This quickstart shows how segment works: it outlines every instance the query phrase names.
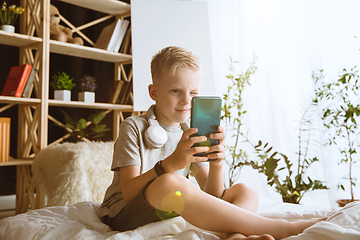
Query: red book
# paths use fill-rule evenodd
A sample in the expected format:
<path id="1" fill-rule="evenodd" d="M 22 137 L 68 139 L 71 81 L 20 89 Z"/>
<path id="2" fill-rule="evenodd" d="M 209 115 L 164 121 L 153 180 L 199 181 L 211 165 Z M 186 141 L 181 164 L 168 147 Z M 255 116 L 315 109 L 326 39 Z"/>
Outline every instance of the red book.
<path id="1" fill-rule="evenodd" d="M 7 77 L 2 93 L 3 96 L 10 96 L 21 97 L 22 94 L 27 81 L 29 77 L 30 73 L 32 69 L 32 65 L 25 64 L 23 65 L 15 66 L 11 67 L 10 71 Z"/>

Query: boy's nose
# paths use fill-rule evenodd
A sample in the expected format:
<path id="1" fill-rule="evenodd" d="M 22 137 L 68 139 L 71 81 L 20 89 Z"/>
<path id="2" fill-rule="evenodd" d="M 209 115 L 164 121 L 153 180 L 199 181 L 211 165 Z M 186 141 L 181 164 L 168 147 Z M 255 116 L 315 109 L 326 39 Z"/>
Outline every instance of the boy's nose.
<path id="1" fill-rule="evenodd" d="M 191 103 L 192 97 L 191 95 L 187 94 L 186 94 L 183 99 L 183 103 L 186 105 Z"/>

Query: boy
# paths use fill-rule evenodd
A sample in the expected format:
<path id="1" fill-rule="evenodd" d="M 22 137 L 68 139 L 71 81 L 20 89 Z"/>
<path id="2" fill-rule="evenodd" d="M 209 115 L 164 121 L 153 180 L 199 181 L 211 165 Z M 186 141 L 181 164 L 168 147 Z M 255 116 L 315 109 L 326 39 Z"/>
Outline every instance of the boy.
<path id="1" fill-rule="evenodd" d="M 146 115 L 135 116 L 127 118 L 121 125 L 120 134 L 115 144 L 112 168 L 114 172 L 114 178 L 105 195 L 104 201 L 101 206 L 101 214 L 103 221 L 114 230 L 122 231 L 131 230 L 143 225 L 177 216 L 181 216 L 193 225 L 203 229 L 224 233 L 226 239 L 267 239 L 282 238 L 299 233 L 316 222 L 307 221 L 292 223 L 281 220 L 275 220 L 264 218 L 256 214 L 258 202 L 256 194 L 251 190 L 242 184 L 238 184 L 224 191 L 223 168 L 225 153 L 223 145 L 225 137 L 223 129 L 219 126 L 218 133 L 211 134 L 210 138 L 219 139 L 219 145 L 208 147 L 202 147 L 190 148 L 195 143 L 205 141 L 205 136 L 189 137 L 198 130 L 193 128 L 187 130 L 181 128 L 181 124 L 187 121 L 190 116 L 192 98 L 198 94 L 202 76 L 198 60 L 190 51 L 177 47 L 167 47 L 154 56 L 151 63 L 151 71 L 153 83 L 148 87 L 150 97 L 156 102 L 155 106 L 150 107 Z M 158 148 L 152 146 L 145 139 L 145 132 L 149 126 L 149 119 L 153 114 L 169 138 L 164 145 Z M 201 189 L 191 183 L 186 177 L 190 173 L 195 177 Z M 201 152 L 216 152 L 203 157 L 195 157 L 194 154 Z M 218 159 L 213 162 L 205 163 L 208 159 Z"/>

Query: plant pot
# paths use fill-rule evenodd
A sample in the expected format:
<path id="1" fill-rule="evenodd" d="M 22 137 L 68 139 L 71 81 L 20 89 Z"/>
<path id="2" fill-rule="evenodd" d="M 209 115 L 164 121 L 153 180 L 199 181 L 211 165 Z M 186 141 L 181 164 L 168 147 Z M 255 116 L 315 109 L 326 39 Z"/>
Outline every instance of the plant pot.
<path id="1" fill-rule="evenodd" d="M 9 158 L 10 142 L 10 126 L 11 118 L 1 117 L 0 120 L 0 162 L 8 162 Z"/>
<path id="2" fill-rule="evenodd" d="M 67 90 L 55 90 L 54 93 L 54 99 L 56 100 L 71 101 L 71 91 Z"/>
<path id="3" fill-rule="evenodd" d="M 1 25 L 1 30 L 11 33 L 14 33 L 15 31 L 15 27 L 11 25 Z"/>
<path id="4" fill-rule="evenodd" d="M 87 91 L 83 92 L 79 92 L 78 95 L 78 100 L 81 101 L 88 103 L 94 103 L 95 101 L 95 92 L 90 92 Z"/>
<path id="5" fill-rule="evenodd" d="M 299 204 L 299 196 L 295 195 L 291 196 L 282 196 L 282 198 L 283 202 L 288 203 Z"/>
<path id="6" fill-rule="evenodd" d="M 339 207 L 343 207 L 347 204 L 352 202 L 351 199 L 340 199 L 335 201 L 338 203 Z M 360 201 L 358 200 L 353 200 L 356 201 Z"/>

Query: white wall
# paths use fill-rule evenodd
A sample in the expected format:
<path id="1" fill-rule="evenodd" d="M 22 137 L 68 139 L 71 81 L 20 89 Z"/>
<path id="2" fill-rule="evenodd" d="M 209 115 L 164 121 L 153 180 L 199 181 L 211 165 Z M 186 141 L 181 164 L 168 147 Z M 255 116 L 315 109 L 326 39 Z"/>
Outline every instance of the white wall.
<path id="1" fill-rule="evenodd" d="M 146 110 L 153 102 L 148 95 L 148 86 L 151 82 L 150 63 L 153 56 L 164 47 L 171 46 L 180 46 L 190 50 L 199 57 L 202 65 L 203 78 L 200 95 L 212 95 L 215 93 L 213 69 L 213 61 L 211 49 L 209 25 L 208 20 L 208 8 L 206 2 L 177 1 L 177 0 L 131 0 L 132 32 L 132 42 L 133 62 L 134 109 L 135 111 Z"/>
<path id="2" fill-rule="evenodd" d="M 217 95 L 225 92 L 227 86 L 225 77 L 228 73 L 229 55 L 240 62 L 240 66 L 244 71 L 251 60 L 254 52 L 258 58 L 257 63 L 258 71 L 251 80 L 251 85 L 246 92 L 244 108 L 248 111 L 247 116 L 244 120 L 249 131 L 249 136 L 255 141 L 261 139 L 274 146 L 277 150 L 295 158 L 295 153 L 297 145 L 297 122 L 302 110 L 311 99 L 313 91 L 313 85 L 311 75 L 314 70 L 324 69 L 329 81 L 336 80 L 339 71 L 344 68 L 350 68 L 359 64 L 360 54 L 360 16 L 357 12 L 360 7 L 360 1 L 354 0 L 337 1 L 321 0 L 306 0 L 302 1 L 284 0 L 228 0 L 224 1 L 214 0 L 207 0 L 209 5 L 210 25 L 213 47 Z M 326 206 L 335 204 L 335 199 L 342 197 L 349 197 L 349 189 L 345 192 L 337 190 L 337 184 L 346 173 L 345 166 L 338 167 L 339 158 L 334 149 L 317 147 L 316 152 L 321 159 L 321 164 L 314 165 L 307 173 L 314 179 L 325 180 L 332 191 L 316 191 L 306 195 L 304 203 Z M 259 191 L 259 195 L 268 192 L 268 187 L 263 185 L 264 181 L 258 181 L 261 177 L 246 169 L 241 175 L 239 181 L 250 183 Z M 360 173 L 360 167 L 358 162 L 356 169 L 358 176 Z M 324 138 L 318 138 L 320 144 L 324 142 Z M 359 186 L 355 192 L 359 198 Z M 231 143 L 229 135 L 226 142 Z M 322 126 L 319 122 L 318 129 Z"/>
<path id="3" fill-rule="evenodd" d="M 249 136 L 255 141 L 260 139 L 267 141 L 279 151 L 295 158 L 297 145 L 297 122 L 302 110 L 310 100 L 313 89 L 311 74 L 313 70 L 324 69 L 329 80 L 335 80 L 338 73 L 342 68 L 350 68 L 359 64 L 360 54 L 360 13 L 360 0 L 305 0 L 301 1 L 289 0 L 240 0 L 162 1 L 132 0 L 132 8 L 139 7 L 141 11 L 133 13 L 133 18 L 138 14 L 138 21 L 133 23 L 134 34 L 133 38 L 134 56 L 135 105 L 137 110 L 145 110 L 151 102 L 137 97 L 147 97 L 147 86 L 150 82 L 150 58 L 165 45 L 180 44 L 177 40 L 183 37 L 190 42 L 183 46 L 192 50 L 191 42 L 197 40 L 204 45 L 203 51 L 198 54 L 205 65 L 210 67 L 204 73 L 204 84 L 209 79 L 211 88 L 216 90 L 204 90 L 212 94 L 222 95 L 226 90 L 228 83 L 225 76 L 229 73 L 229 55 L 240 62 L 240 66 L 244 71 L 252 59 L 254 51 L 258 58 L 257 63 L 258 71 L 252 79 L 252 86 L 247 90 L 244 108 L 248 111 L 245 121 L 249 130 Z M 326 180 L 331 191 L 317 191 L 307 194 L 304 199 L 304 204 L 326 206 L 335 205 L 335 199 L 349 196 L 349 192 L 337 191 L 337 184 L 346 173 L 347 167 L 337 165 L 339 157 L 334 151 L 317 146 L 316 153 L 320 158 L 322 164 L 315 164 L 308 172 L 313 179 Z M 275 199 L 280 199 L 266 183 L 262 176 L 251 170 L 245 168 L 239 180 L 253 186 L 261 196 L 269 196 Z M 179 32 L 172 21 L 176 15 L 182 20 L 180 25 L 187 26 Z M 204 2 L 209 6 L 208 13 L 200 13 L 196 9 L 204 8 Z M 136 25 L 143 25 L 146 31 L 136 32 Z M 354 168 L 358 177 L 360 173 L 359 162 Z M 358 199 L 360 182 L 358 181 L 356 192 Z M 231 137 L 227 136 L 227 142 L 231 144 Z M 167 39 L 176 35 L 176 40 Z M 135 35 L 145 33 L 142 38 Z M 198 30 L 205 30 L 200 35 Z M 324 139 L 319 138 L 320 145 Z M 161 28 L 164 23 L 167 28 Z M 215 79 L 214 85 L 211 79 Z"/>

